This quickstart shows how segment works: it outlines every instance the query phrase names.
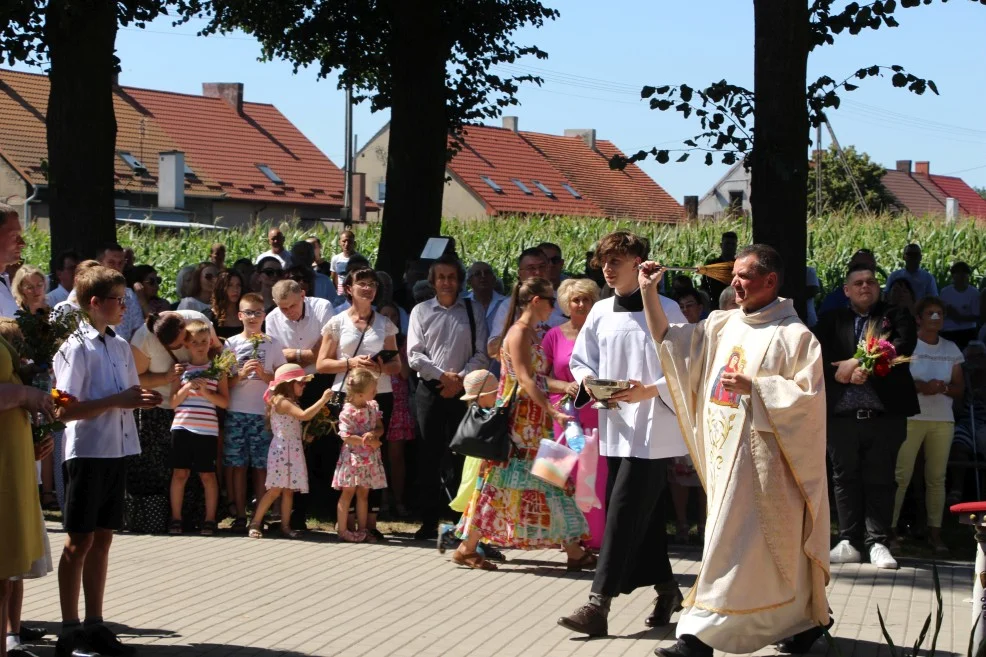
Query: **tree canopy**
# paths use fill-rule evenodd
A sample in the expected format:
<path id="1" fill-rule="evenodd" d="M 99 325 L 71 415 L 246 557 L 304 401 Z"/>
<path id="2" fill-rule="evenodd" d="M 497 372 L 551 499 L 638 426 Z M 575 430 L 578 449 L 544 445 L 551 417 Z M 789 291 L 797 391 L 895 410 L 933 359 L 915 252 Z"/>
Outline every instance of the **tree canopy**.
<path id="1" fill-rule="evenodd" d="M 845 165 L 835 146 L 832 145 L 822 153 L 821 164 L 822 198 L 822 212 L 829 212 L 859 206 L 858 200 L 846 169 L 847 165 L 861 193 L 868 212 L 878 212 L 885 209 L 894 203 L 894 198 L 883 185 L 881 179 L 886 172 L 885 168 L 870 159 L 868 154 L 857 151 L 854 146 L 844 147 Z M 815 202 L 817 169 L 813 166 L 809 169 L 807 190 L 808 194 L 808 207 L 814 210 Z"/>

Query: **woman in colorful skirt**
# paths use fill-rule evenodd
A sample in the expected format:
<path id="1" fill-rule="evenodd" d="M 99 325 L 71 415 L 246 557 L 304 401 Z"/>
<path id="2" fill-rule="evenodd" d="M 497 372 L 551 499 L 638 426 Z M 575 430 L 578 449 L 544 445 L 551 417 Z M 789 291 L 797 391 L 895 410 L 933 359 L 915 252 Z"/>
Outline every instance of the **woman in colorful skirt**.
<path id="1" fill-rule="evenodd" d="M 517 391 L 510 419 L 510 436 L 513 443 L 509 459 L 505 462 L 486 461 L 481 465 L 476 490 L 456 529 L 456 535 L 463 540 L 451 557 L 456 564 L 482 570 L 497 570 L 495 566 L 475 551 L 480 541 L 514 549 L 541 549 L 562 546 L 568 555 L 567 567 L 571 572 L 594 567 L 595 557 L 581 547 L 580 542 L 588 536 L 588 524 L 569 491 L 556 487 L 533 476 L 531 470 L 541 439 L 553 440 L 552 420 L 563 424 L 571 418 L 554 408 L 548 400 L 547 363 L 535 328 L 550 317 L 556 299 L 550 281 L 534 277 L 515 286 L 507 316 L 512 317 L 519 308 L 521 315 L 507 333 L 501 352 L 502 368 L 499 393 L 500 403 L 507 403 Z"/>

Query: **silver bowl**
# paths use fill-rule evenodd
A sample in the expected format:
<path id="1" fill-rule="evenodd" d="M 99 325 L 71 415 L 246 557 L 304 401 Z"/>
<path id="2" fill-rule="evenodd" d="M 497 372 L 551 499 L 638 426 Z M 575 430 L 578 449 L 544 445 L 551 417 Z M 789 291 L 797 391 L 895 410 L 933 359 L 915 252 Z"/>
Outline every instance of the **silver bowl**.
<path id="1" fill-rule="evenodd" d="M 617 392 L 628 389 L 632 386 L 629 381 L 598 379 L 591 377 L 586 377 L 583 381 L 583 385 L 592 395 L 597 400 L 591 407 L 601 410 L 608 410 L 619 409 L 619 403 L 608 400 Z"/>

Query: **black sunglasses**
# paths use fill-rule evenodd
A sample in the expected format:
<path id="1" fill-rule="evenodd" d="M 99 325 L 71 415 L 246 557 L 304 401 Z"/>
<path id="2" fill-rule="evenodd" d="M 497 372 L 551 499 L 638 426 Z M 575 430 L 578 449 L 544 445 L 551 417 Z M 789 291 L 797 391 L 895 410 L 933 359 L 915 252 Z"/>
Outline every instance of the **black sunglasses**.
<path id="1" fill-rule="evenodd" d="M 550 302 L 551 305 L 554 306 L 557 300 L 557 298 L 552 296 L 552 297 L 545 296 L 543 297 L 538 297 L 543 300 Z"/>
<path id="2" fill-rule="evenodd" d="M 282 270 L 278 269 L 270 268 L 265 268 L 260 271 L 261 274 L 274 277 L 280 277 L 282 274 Z"/>

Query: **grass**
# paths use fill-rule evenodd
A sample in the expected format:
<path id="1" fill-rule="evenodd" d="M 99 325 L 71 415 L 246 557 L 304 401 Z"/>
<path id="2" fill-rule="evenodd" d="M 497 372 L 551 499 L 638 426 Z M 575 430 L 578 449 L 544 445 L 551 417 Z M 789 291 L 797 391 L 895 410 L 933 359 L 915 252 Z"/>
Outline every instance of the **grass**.
<path id="1" fill-rule="evenodd" d="M 514 280 L 516 257 L 522 249 L 546 240 L 561 245 L 569 271 L 576 274 L 583 272 L 585 255 L 602 235 L 617 229 L 633 230 L 651 240 L 652 256 L 670 265 L 691 266 L 717 255 L 721 232 L 729 230 L 737 231 L 741 245 L 752 240 L 750 220 L 703 221 L 672 225 L 577 217 L 532 218 L 509 216 L 483 221 L 444 219 L 443 234 L 455 236 L 462 261 L 486 260 L 507 282 Z M 824 291 L 842 283 L 845 265 L 851 254 L 861 247 L 871 248 L 885 273 L 903 266 L 901 248 L 912 241 L 921 245 L 925 253 L 923 266 L 935 276 L 941 287 L 949 281 L 948 269 L 955 260 L 964 260 L 973 268 L 975 282 L 986 275 L 986 225 L 967 220 L 948 224 L 943 218 L 883 215 L 867 219 L 850 213 L 837 213 L 809 221 L 808 264 L 815 267 Z M 135 249 L 136 262 L 154 265 L 164 280 L 160 293 L 174 299 L 177 270 L 206 258 L 213 240 L 220 240 L 227 246 L 227 264 L 244 257 L 252 259 L 267 248 L 266 234 L 270 224 L 260 224 L 223 232 L 188 230 L 180 233 L 126 225 L 118 229 L 118 239 L 123 246 Z M 326 258 L 334 251 L 338 234 L 323 227 L 303 228 L 296 223 L 281 224 L 287 244 L 316 234 L 325 246 Z M 44 265 L 50 261 L 50 241 L 47 233 L 33 226 L 26 234 L 25 263 Z M 374 262 L 382 229 L 379 223 L 356 226 L 358 250 Z"/>

